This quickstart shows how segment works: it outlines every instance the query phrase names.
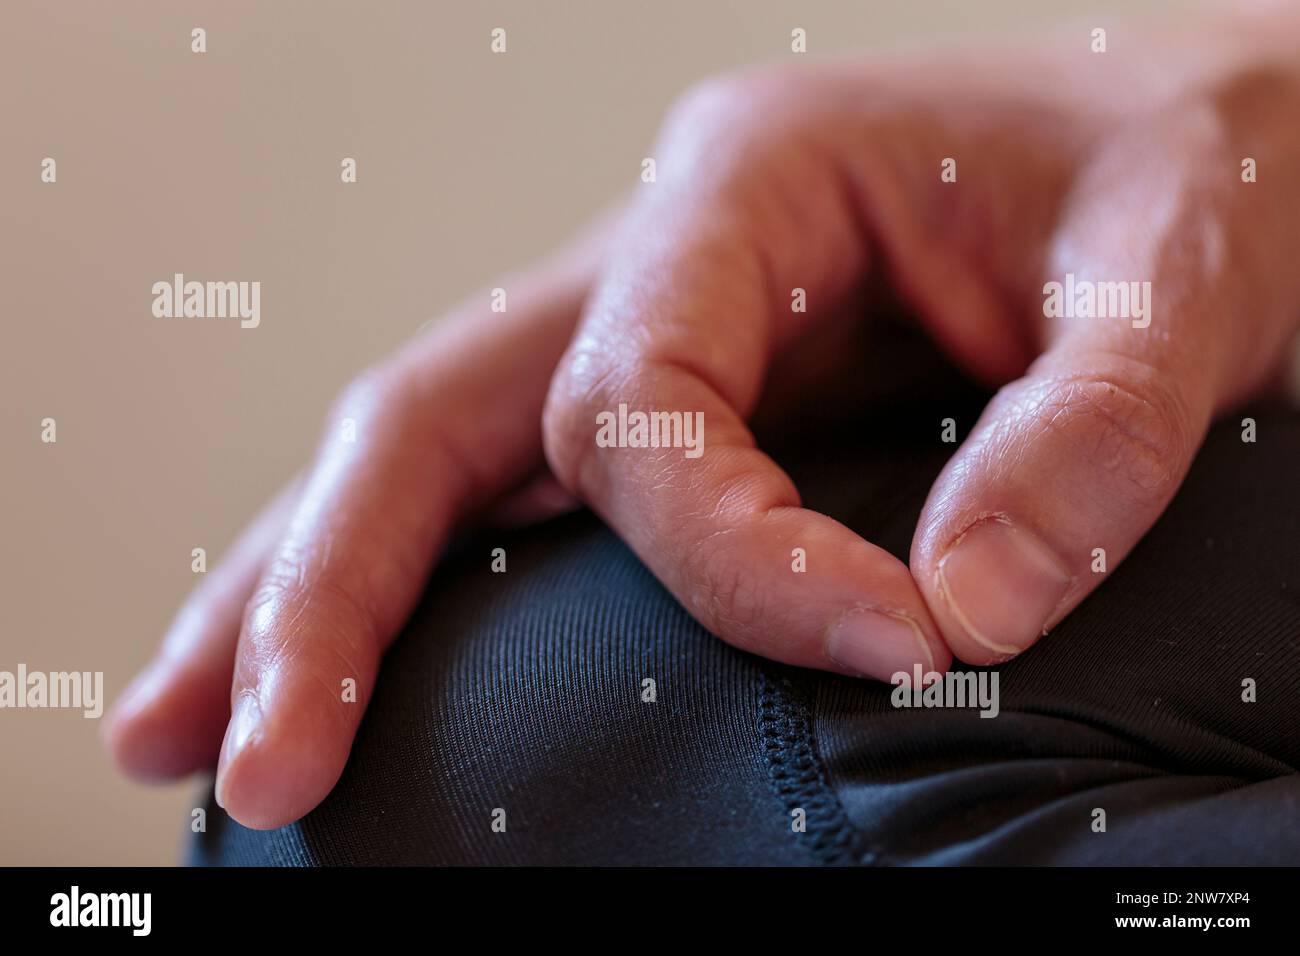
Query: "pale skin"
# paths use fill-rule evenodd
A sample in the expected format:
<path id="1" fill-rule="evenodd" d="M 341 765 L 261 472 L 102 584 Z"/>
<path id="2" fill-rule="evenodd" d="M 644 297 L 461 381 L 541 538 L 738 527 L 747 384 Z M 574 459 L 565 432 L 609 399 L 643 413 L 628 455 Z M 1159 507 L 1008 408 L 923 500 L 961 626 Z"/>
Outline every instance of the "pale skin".
<path id="1" fill-rule="evenodd" d="M 704 83 L 674 107 L 653 150 L 658 176 L 552 259 L 492 284 L 509 289 L 508 312 L 494 313 L 484 292 L 355 380 L 329 414 L 316 460 L 269 505 L 185 604 L 154 661 L 109 714 L 104 735 L 116 761 L 136 778 L 169 779 L 217 764 L 217 797 L 234 819 L 255 829 L 283 826 L 311 811 L 339 780 L 385 649 L 405 622 L 455 527 L 486 519 L 535 520 L 579 500 L 600 515 L 703 626 L 729 644 L 787 663 L 887 681 L 895 671 L 1006 661 L 1034 644 L 1106 578 L 1091 571 L 1099 547 L 1112 571 L 1150 528 L 1175 494 L 1210 424 L 1266 389 L 1276 376 L 1300 319 L 1300 17 L 1292 4 L 1218 22 L 1111 31 L 1111 50 L 1091 53 L 1086 29 L 1041 43 L 952 51 L 885 62 L 765 68 Z M 959 367 L 999 392 L 933 484 L 906 564 L 829 517 L 803 508 L 793 482 L 755 443 L 748 424 L 854 381 L 854 354 L 837 346 L 846 323 L 871 323 L 874 290 L 884 284 Z M 705 454 L 690 460 L 678 449 L 597 448 L 596 417 L 619 406 L 704 412 Z M 1150 327 L 1122 318 L 1047 318 L 1042 285 L 1067 273 L 1152 284 Z M 1243 158 L 1257 160 L 1257 182 L 1242 182 Z M 806 552 L 809 571 L 792 573 L 792 549 Z M 956 159 L 956 183 L 940 179 L 943 159 Z M 339 440 L 345 418 L 356 421 L 356 442 Z M 792 289 L 805 290 L 807 312 L 792 311 Z M 356 703 L 341 699 L 344 680 L 356 680 Z"/>

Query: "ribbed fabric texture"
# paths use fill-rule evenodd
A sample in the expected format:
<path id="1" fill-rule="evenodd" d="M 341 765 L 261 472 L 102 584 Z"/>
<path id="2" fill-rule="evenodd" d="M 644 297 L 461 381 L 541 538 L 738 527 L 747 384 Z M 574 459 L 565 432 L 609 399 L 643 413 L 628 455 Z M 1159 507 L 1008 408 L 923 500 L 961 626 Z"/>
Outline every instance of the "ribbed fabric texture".
<path id="1" fill-rule="evenodd" d="M 1300 863 L 1300 530 L 1296 506 L 1300 416 L 1257 412 L 1259 442 L 1243 445 L 1235 423 L 1215 429 L 1172 508 L 1098 592 L 1030 652 L 1000 668 L 1001 716 L 982 720 L 975 711 L 892 709 L 886 686 L 773 665 L 733 650 L 701 630 L 615 537 L 587 514 L 571 516 L 531 530 L 469 544 L 437 570 L 422 606 L 388 655 L 344 777 L 324 804 L 298 824 L 266 834 L 245 830 L 211 807 L 208 828 L 189 848 L 196 863 L 280 865 L 397 864 L 698 864 L 1049 863 L 1094 864 Z M 937 408 L 912 409 L 866 423 L 854 443 L 803 426 L 798 443 L 779 452 L 811 507 L 823 509 L 904 558 L 926 492 L 953 446 L 937 443 Z M 508 573 L 491 573 L 490 549 L 507 548 Z M 1256 680 L 1258 702 L 1242 702 L 1242 680 Z M 981 403 L 972 396 L 958 422 L 972 421 Z M 655 680 L 656 703 L 642 701 L 644 679 Z M 506 832 L 492 831 L 495 808 L 505 809 Z M 1106 832 L 1092 830 L 1096 808 L 1106 812 Z"/>

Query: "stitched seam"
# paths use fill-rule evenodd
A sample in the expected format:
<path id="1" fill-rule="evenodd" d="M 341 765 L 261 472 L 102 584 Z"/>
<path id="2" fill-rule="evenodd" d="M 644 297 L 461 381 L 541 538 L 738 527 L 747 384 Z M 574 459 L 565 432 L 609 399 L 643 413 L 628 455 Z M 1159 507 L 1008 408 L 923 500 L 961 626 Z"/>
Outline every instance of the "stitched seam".
<path id="1" fill-rule="evenodd" d="M 774 677 L 763 672 L 760 683 L 758 720 L 764 760 L 770 781 L 785 810 L 785 826 L 790 827 L 791 811 L 802 808 L 806 813 L 806 832 L 802 834 L 789 830 L 792 837 L 808 840 L 813 857 L 827 865 L 870 865 L 881 862 L 875 853 L 864 847 L 859 833 L 849 820 L 840 802 L 828 782 L 813 745 L 811 720 L 804 699 L 807 695 L 787 676 Z"/>

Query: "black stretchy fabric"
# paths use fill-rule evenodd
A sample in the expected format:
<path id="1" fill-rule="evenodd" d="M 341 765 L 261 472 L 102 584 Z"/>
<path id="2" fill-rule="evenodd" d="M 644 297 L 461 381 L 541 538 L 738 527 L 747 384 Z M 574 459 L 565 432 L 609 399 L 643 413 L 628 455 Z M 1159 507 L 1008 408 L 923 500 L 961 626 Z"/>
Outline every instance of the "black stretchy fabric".
<path id="1" fill-rule="evenodd" d="M 1300 417 L 1286 410 L 1259 410 L 1255 444 L 1241 441 L 1240 415 L 1214 429 L 1168 513 L 1094 595 L 1030 652 L 999 668 L 1001 715 L 985 720 L 974 710 L 902 710 L 890 706 L 890 687 L 771 663 L 732 649 L 699 627 L 611 532 L 588 514 L 571 515 L 525 531 L 466 542 L 440 566 L 418 611 L 388 654 L 344 776 L 323 804 L 299 823 L 269 833 L 246 830 L 210 804 L 208 832 L 194 836 L 188 852 L 193 863 L 228 865 L 450 864 L 1300 864 L 1300 528 L 1295 505 Z M 960 385 L 924 402 L 894 399 L 846 424 L 802 416 L 795 442 L 764 442 L 796 479 L 808 506 L 827 512 L 904 559 L 929 486 L 954 447 L 939 440 L 943 416 L 969 427 L 987 396 Z M 507 549 L 507 573 L 490 570 L 493 547 Z M 643 702 L 644 680 L 655 681 L 656 701 Z M 1242 700 L 1247 677 L 1257 685 L 1255 702 Z M 492 829 L 496 809 L 505 810 L 505 833 Z M 1094 832 L 1097 808 L 1105 810 L 1106 830 Z M 802 809 L 807 829 L 792 826 Z"/>

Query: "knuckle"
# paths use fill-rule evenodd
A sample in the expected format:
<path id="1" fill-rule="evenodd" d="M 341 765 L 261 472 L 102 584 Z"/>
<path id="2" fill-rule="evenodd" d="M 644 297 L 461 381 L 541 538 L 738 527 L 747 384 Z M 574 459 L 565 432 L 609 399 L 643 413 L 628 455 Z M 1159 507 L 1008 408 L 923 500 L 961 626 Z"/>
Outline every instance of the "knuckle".
<path id="1" fill-rule="evenodd" d="M 685 128 L 729 122 L 753 100 L 755 93 L 754 86 L 749 79 L 738 73 L 718 73 L 705 78 L 695 83 L 680 94 L 670 107 L 664 125 L 665 129 Z"/>
<path id="2" fill-rule="evenodd" d="M 724 73 L 701 81 L 681 95 L 668 110 L 660 130 L 656 150 L 671 158 L 665 174 L 679 173 L 675 180 L 684 186 L 703 189 L 756 174 L 768 158 L 788 144 L 791 122 L 800 116 L 788 106 L 789 93 L 774 78 L 763 73 Z"/>
<path id="3" fill-rule="evenodd" d="M 246 610 L 246 629 L 259 658 L 266 664 L 300 657 L 306 649 L 328 650 L 332 657 L 338 658 L 345 676 L 354 676 L 364 672 L 364 662 L 378 653 L 380 642 L 376 614 L 350 590 L 321 568 L 322 557 L 292 549 L 275 557 L 269 564 L 259 585 Z"/>
<path id="4" fill-rule="evenodd" d="M 1143 503 L 1163 504 L 1171 497 L 1181 481 L 1192 452 L 1193 442 L 1188 410 L 1178 395 L 1153 378 L 1140 384 L 1115 377 L 1089 376 L 1054 381 L 1043 396 L 1043 420 L 1099 467 L 1117 478 L 1129 495 Z"/>
<path id="5" fill-rule="evenodd" d="M 355 377 L 340 391 L 331 408 L 330 420 L 335 421 L 350 418 L 359 422 L 373 419 L 384 409 L 393 407 L 402 396 L 398 379 L 380 366 L 374 366 L 364 370 Z"/>

